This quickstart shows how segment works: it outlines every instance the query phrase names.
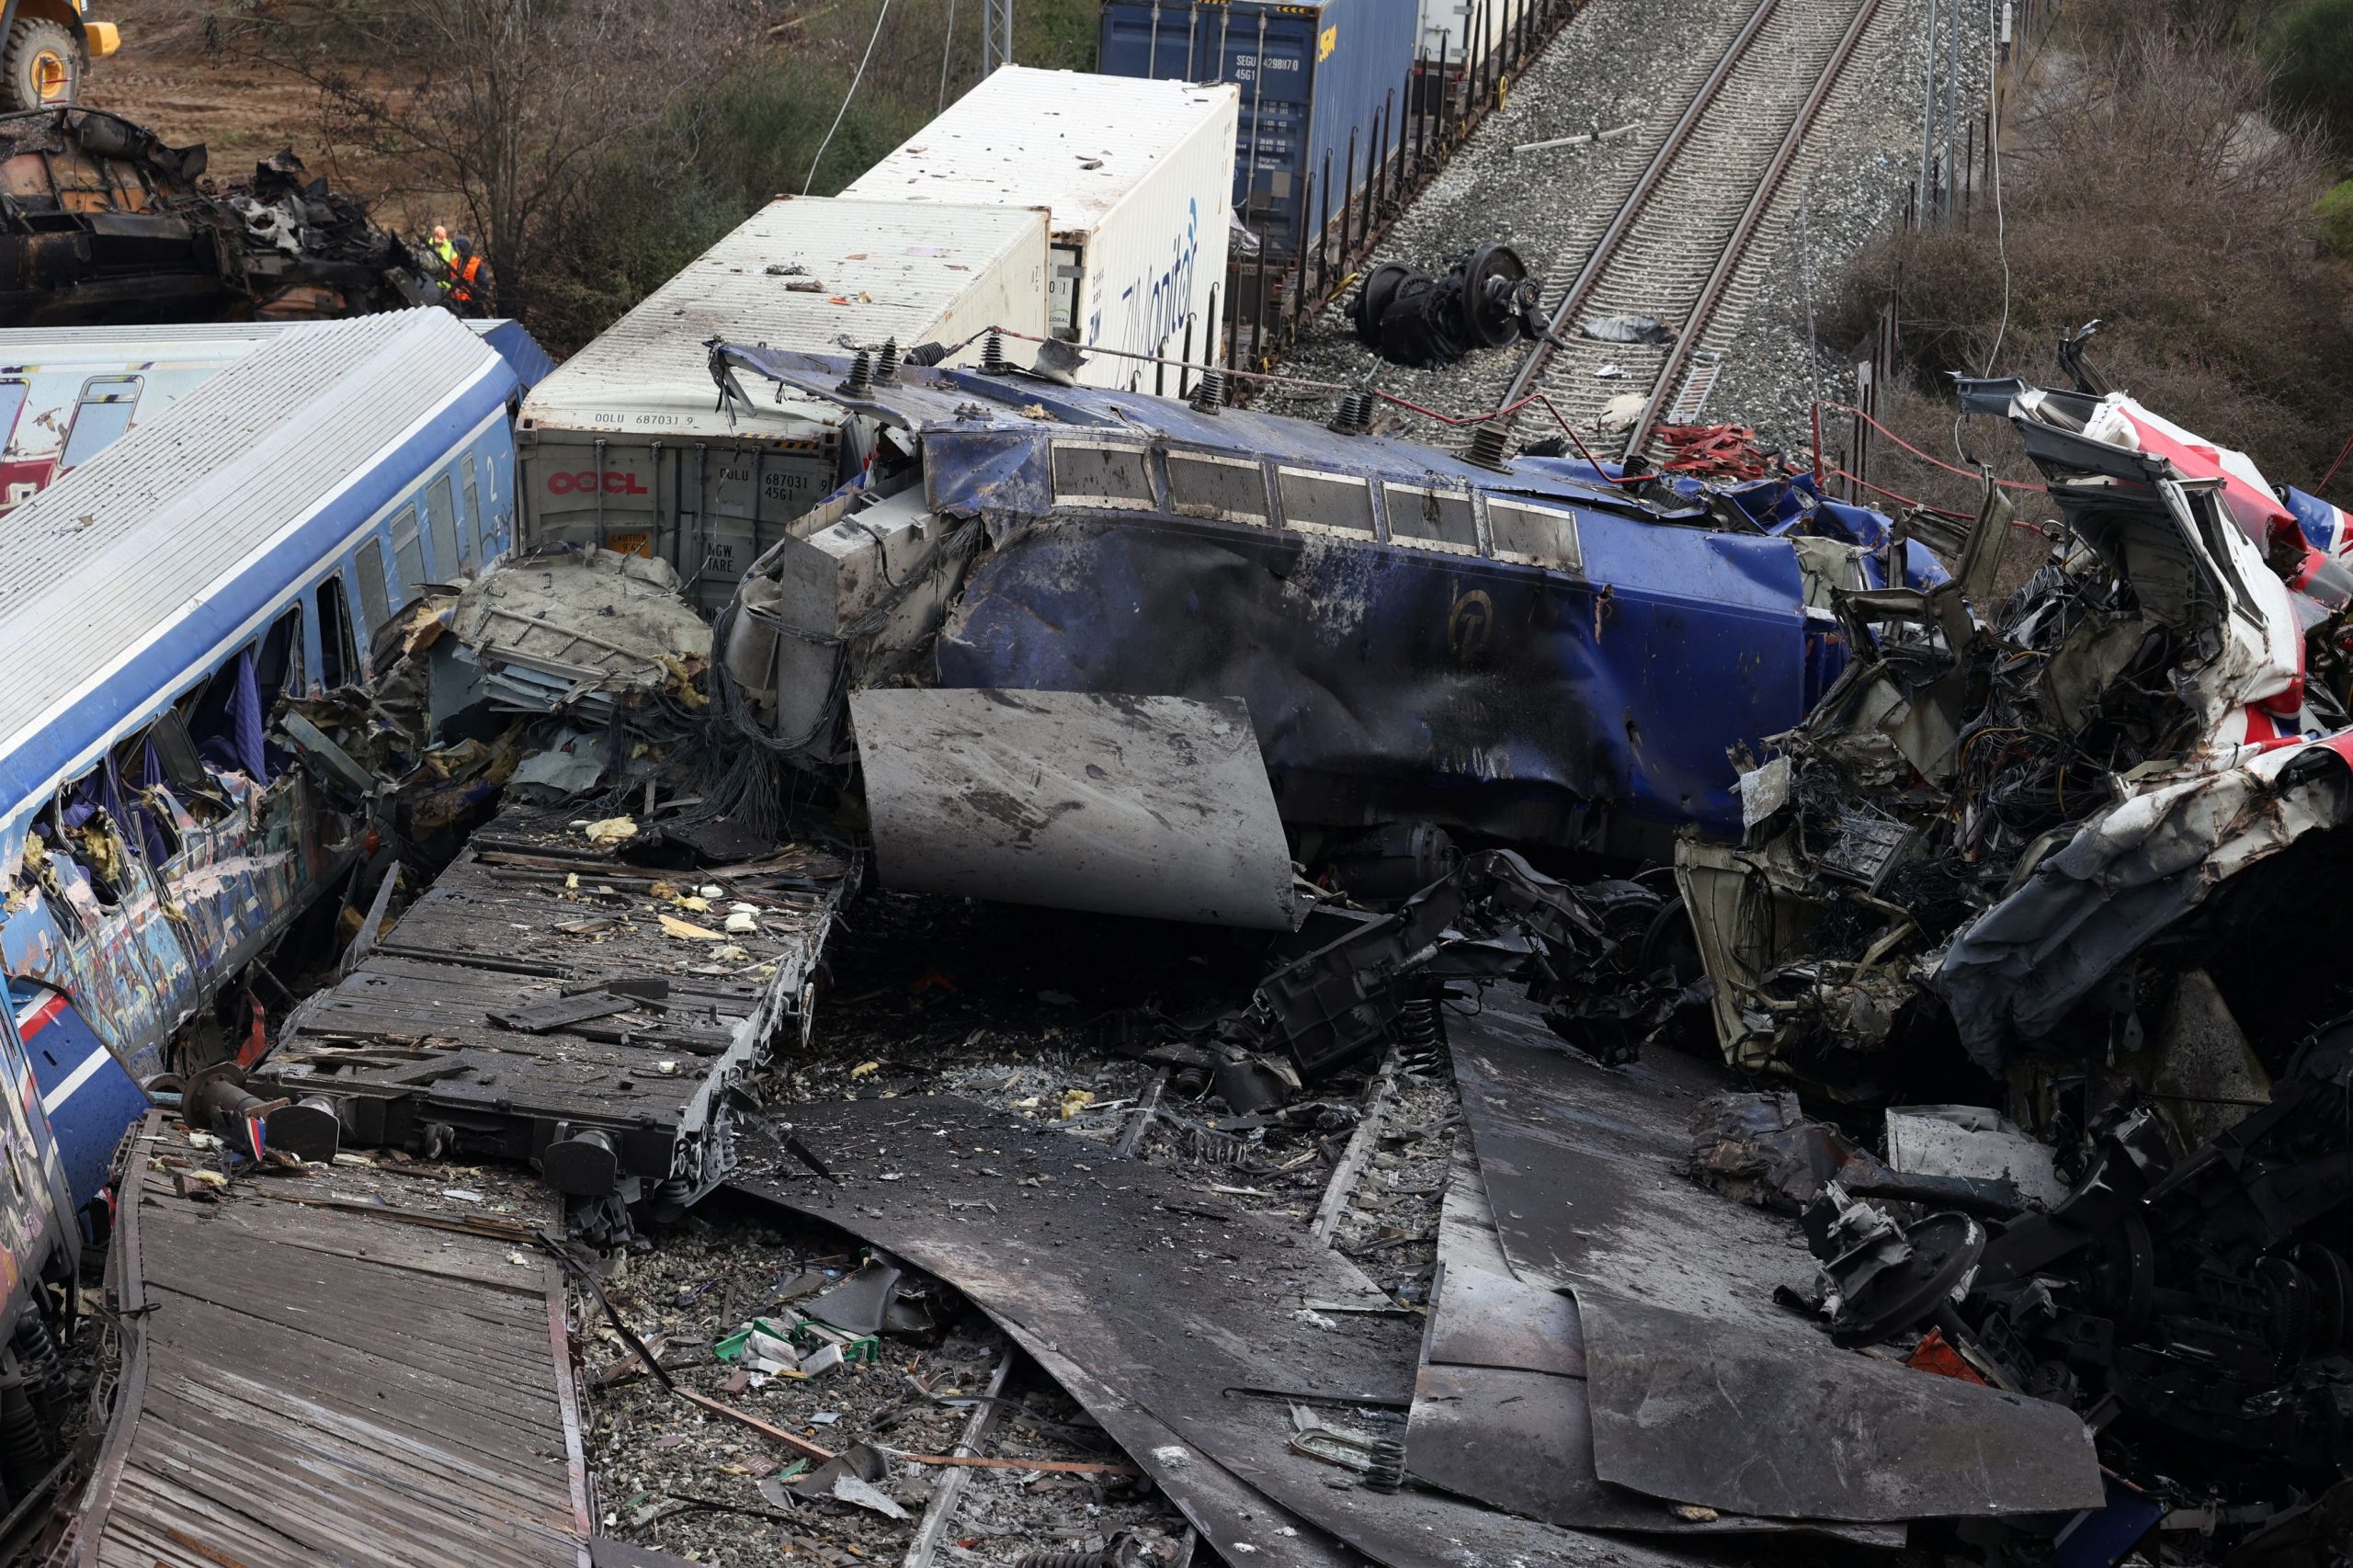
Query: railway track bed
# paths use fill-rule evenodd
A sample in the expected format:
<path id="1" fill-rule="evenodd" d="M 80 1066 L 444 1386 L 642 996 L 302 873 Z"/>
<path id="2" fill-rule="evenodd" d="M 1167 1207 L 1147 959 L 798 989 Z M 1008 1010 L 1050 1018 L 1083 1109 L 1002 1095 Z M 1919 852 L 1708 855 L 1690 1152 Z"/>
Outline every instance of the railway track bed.
<path id="1" fill-rule="evenodd" d="M 1792 259 L 1801 203 L 1824 202 L 1839 214 L 1813 236 L 1816 289 L 1902 200 L 1907 123 L 1901 94 L 1921 8 L 1917 0 L 1765 0 L 1640 8 L 1597 0 L 1516 84 L 1513 96 L 1392 231 L 1392 255 L 1433 267 L 1485 240 L 1510 242 L 1545 284 L 1542 310 L 1559 322 L 1567 347 L 1485 351 L 1450 368 L 1414 369 L 1380 362 L 1355 340 L 1346 292 L 1283 364 L 1294 375 L 1368 385 L 1458 414 L 1486 413 L 1539 387 L 1600 456 L 1624 450 L 1630 414 L 1645 425 L 1679 418 L 1786 423 L 1805 396 L 1775 395 L 1753 416 L 1745 401 L 1785 380 L 1802 389 L 1812 377 L 1800 313 L 1793 356 L 1786 322 L 1797 289 L 1777 276 Z M 1677 330 L 1675 342 L 1597 341 L 1582 336 L 1584 324 L 1610 316 L 1654 317 Z M 1600 144 L 1514 154 L 1517 144 L 1622 125 L 1631 130 Z M 1519 442 L 1555 429 L 1540 407 L 1517 421 Z M 1308 412 L 1315 400 L 1305 394 L 1283 405 Z M 1749 365 L 1767 344 L 1777 363 Z M 1763 316 L 1783 330 L 1756 332 Z"/>

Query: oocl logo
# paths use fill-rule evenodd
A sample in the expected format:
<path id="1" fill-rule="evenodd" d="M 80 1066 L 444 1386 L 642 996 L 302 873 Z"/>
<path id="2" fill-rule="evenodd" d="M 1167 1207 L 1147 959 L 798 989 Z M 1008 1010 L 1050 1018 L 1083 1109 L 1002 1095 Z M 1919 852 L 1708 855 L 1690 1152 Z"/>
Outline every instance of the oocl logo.
<path id="1" fill-rule="evenodd" d="M 649 493 L 633 473 L 622 471 L 579 471 L 555 472 L 549 475 L 545 486 L 550 494 L 561 495 L 603 494 L 608 495 L 642 495 Z"/>

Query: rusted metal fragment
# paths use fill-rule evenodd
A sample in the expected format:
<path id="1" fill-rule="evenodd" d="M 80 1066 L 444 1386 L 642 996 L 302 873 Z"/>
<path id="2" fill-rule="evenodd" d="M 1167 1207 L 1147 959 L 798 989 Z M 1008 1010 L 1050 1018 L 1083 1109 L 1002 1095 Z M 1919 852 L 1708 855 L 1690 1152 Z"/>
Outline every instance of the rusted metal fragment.
<path id="1" fill-rule="evenodd" d="M 256 165 L 250 179 L 222 192 L 199 182 L 208 164 L 205 147 L 170 148 L 142 126 L 112 114 L 69 104 L 0 115 L 0 317 L 13 325 L 71 325 L 117 323 L 341 316 L 439 302 L 424 264 L 396 236 L 372 223 L 363 204 L 309 178 L 300 160 L 286 152 Z"/>

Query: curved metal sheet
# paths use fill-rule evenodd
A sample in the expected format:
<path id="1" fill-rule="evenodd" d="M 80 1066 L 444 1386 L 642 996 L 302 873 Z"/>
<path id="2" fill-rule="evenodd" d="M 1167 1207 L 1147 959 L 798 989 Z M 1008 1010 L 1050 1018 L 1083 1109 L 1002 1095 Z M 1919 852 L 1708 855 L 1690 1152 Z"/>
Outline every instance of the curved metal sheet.
<path id="1" fill-rule="evenodd" d="M 1143 917 L 1288 931 L 1298 923 L 1290 856 L 1245 702 L 1048 691 L 874 689 L 849 697 L 881 881 L 895 888 Z"/>

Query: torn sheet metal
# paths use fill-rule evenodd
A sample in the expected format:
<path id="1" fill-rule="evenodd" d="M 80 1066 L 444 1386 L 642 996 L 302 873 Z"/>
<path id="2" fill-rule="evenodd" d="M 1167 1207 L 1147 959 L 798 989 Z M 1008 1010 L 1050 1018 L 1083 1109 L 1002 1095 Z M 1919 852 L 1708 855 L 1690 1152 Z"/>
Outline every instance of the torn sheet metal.
<path id="1" fill-rule="evenodd" d="M 1574 1528 L 1608 1529 L 1643 1535 L 1749 1535 L 1802 1529 L 1867 1545 L 1901 1547 L 1903 1530 L 1773 1520 L 1707 1507 L 1677 1509 L 1672 1498 L 1607 1483 L 1596 1469 L 1595 1422 L 1578 1304 L 1572 1297 L 1466 1268 L 1441 1275 L 1422 1367 L 1417 1370 L 1407 1441 L 1407 1471 L 1418 1482 L 1528 1517 Z"/>
<path id="2" fill-rule="evenodd" d="M 2344 824 L 2353 812 L 2353 733 L 2309 744 L 2269 749 L 2240 767 L 2174 779 L 2099 812 L 2063 848 L 2042 859 L 2017 890 L 1963 930 L 1942 956 L 1933 984 L 1948 1004 L 1964 1048 L 1983 1065 L 1998 1071 L 2012 1041 L 2043 1040 L 2130 958 L 2242 871 L 2315 832 Z"/>
<path id="3" fill-rule="evenodd" d="M 847 1230 L 954 1285 L 1026 1345 L 1041 1346 L 1083 1374 L 1064 1385 L 1115 1433 L 1142 1430 L 1135 1411 L 1175 1434 L 1178 1447 L 1129 1451 L 1213 1540 L 1236 1528 L 1228 1510 L 1246 1497 L 1277 1520 L 1294 1515 L 1390 1568 L 1449 1568 L 1500 1558 L 1549 1568 L 1659 1568 L 1695 1561 L 1661 1546 L 1558 1528 L 1423 1490 L 1387 1494 L 1334 1483 L 1341 1472 L 1290 1448 L 1290 1403 L 1404 1410 L 1411 1395 L 1419 1332 L 1349 1263 L 1243 1212 L 1219 1210 L 1175 1174 L 1140 1165 L 1123 1170 L 1116 1187 L 1098 1178 L 1103 1147 L 944 1096 L 795 1105 L 791 1131 L 841 1178 L 830 1185 L 777 1150 L 748 1147 L 735 1188 Z M 1190 1491 L 1186 1483 L 1206 1460 L 1243 1490 Z M 1371 1311 L 1306 1313 L 1307 1302 L 1358 1304 Z M 994 1176 L 980 1174 L 970 1150 L 986 1148 Z"/>
<path id="4" fill-rule="evenodd" d="M 1575 1291 L 1586 1332 L 1596 1471 L 1604 1479 L 1658 1496 L 1772 1517 L 1886 1521 L 1967 1514 L 2014 1516 L 2097 1506 L 2105 1497 L 2091 1434 L 2075 1414 L 2061 1405 L 1921 1372 L 1816 1342 L 1810 1356 L 1793 1357 L 1786 1347 L 1732 1332 L 1717 1320 L 1580 1283 Z"/>
<path id="5" fill-rule="evenodd" d="M 2353 585 L 2242 457 L 2200 441 L 2118 394 L 2061 392 L 2010 381 L 1967 383 L 1965 405 L 2008 417 L 2043 473 L 2068 529 L 2062 549 L 2006 602 L 1993 594 L 2013 518 L 1995 487 L 1960 546 L 1961 578 L 1930 587 L 1833 592 L 1832 606 L 1857 656 L 1803 724 L 1773 741 L 1779 754 L 1744 775 L 1749 812 L 1739 848 L 1688 840 L 1677 847 L 1678 877 L 1711 980 L 1720 1043 L 1735 1064 L 1804 1075 L 1852 1098 L 1886 1097 L 1915 1044 L 1936 1051 L 1949 1029 L 1980 1070 L 2000 1074 L 2024 1051 L 2050 1051 L 2075 1022 L 2130 1005 L 2098 1000 L 2130 980 L 2136 957 L 2261 860 L 2346 819 L 2349 680 L 2339 651 Z M 2244 973 L 2216 978 L 2235 1006 L 2272 977 Z M 2103 1055 L 2140 1026 L 2078 1031 Z M 2307 1007 L 2292 1033 L 2325 1017 Z"/>
<path id="6" fill-rule="evenodd" d="M 472 701 L 487 699 L 497 710 L 532 714 L 567 712 L 596 725 L 609 721 L 620 699 L 669 688 L 684 692 L 711 655 L 712 628 L 683 599 L 678 575 L 664 562 L 597 549 L 566 549 L 502 562 L 465 586 L 442 610 L 452 644 L 450 653 L 464 670 L 435 669 L 435 718 Z"/>
<path id="7" fill-rule="evenodd" d="M 850 704 L 881 879 L 892 887 L 1101 913 L 1279 930 L 1298 924 L 1291 860 L 1246 708 L 1240 700 L 1095 695 L 1086 692 L 889 689 L 852 693 Z"/>
<path id="8" fill-rule="evenodd" d="M 2047 1210 L 2064 1200 L 2070 1188 L 2055 1171 L 2052 1150 L 1996 1112 L 1978 1106 L 1912 1106 L 1886 1112 L 1885 1128 L 1889 1165 L 1900 1173 L 2008 1182 L 2033 1209 Z"/>
<path id="9" fill-rule="evenodd" d="M 1597 1474 L 1605 1480 L 1677 1502 L 1772 1517 L 1859 1520 L 2018 1513 L 2097 1506 L 2103 1494 L 2088 1434 L 2066 1409 L 1919 1373 L 1831 1346 L 1815 1329 L 1775 1304 L 1776 1286 L 1803 1286 L 1812 1271 L 1782 1222 L 1709 1193 L 1677 1175 L 1689 1098 L 1712 1088 L 1702 1064 L 1675 1057 L 1608 1071 L 1547 1046 L 1540 1025 L 1506 1003 L 1449 1024 L 1457 1078 L 1501 1245 L 1516 1275 L 1576 1290 L 1589 1370 Z"/>

